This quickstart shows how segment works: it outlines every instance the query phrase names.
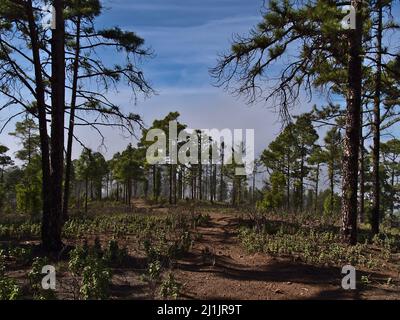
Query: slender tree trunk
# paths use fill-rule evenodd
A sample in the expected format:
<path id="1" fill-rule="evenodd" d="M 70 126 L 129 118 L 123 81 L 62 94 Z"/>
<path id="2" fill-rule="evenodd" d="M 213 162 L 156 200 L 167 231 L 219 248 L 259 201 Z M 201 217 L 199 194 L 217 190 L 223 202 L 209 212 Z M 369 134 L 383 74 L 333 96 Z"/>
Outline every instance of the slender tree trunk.
<path id="1" fill-rule="evenodd" d="M 334 207 L 334 186 L 335 182 L 334 177 L 334 162 L 332 161 L 330 165 L 331 166 L 329 169 L 329 174 L 330 192 L 330 215 L 334 214 L 333 213 Z"/>
<path id="2" fill-rule="evenodd" d="M 360 223 L 363 223 L 365 214 L 364 215 L 365 207 L 365 156 L 364 143 L 364 139 L 362 135 L 362 114 L 361 116 L 361 120 L 360 141 L 360 162 L 359 166 L 360 176 L 360 186 L 359 207 L 359 219 Z"/>
<path id="3" fill-rule="evenodd" d="M 127 203 L 130 207 L 131 204 L 132 190 L 132 183 L 131 179 L 128 179 L 127 186 Z"/>
<path id="4" fill-rule="evenodd" d="M 224 158 L 224 142 L 222 142 L 221 147 L 221 158 L 220 175 L 220 186 L 219 201 L 222 202 L 223 202 L 223 187 L 224 183 L 223 179 L 224 163 L 225 159 Z"/>
<path id="5" fill-rule="evenodd" d="M 315 192 L 315 200 L 314 209 L 314 213 L 317 214 L 318 208 L 318 202 L 319 184 L 320 167 L 320 163 L 317 164 L 316 175 Z"/>
<path id="6" fill-rule="evenodd" d="M 356 11 L 356 30 L 349 30 L 349 49 L 348 76 L 348 82 L 347 105 L 344 144 L 343 167 L 342 196 L 342 227 L 341 229 L 343 241 L 351 245 L 357 244 L 357 193 L 359 142 L 361 99 L 362 65 L 361 46 L 362 48 L 362 17 L 361 10 L 362 0 L 353 0 L 352 3 Z"/>
<path id="7" fill-rule="evenodd" d="M 28 129 L 28 165 L 31 164 L 32 151 L 31 140 L 31 128 L 29 124 Z M 29 119 L 27 118 L 26 118 L 27 120 Z"/>
<path id="8" fill-rule="evenodd" d="M 182 200 L 183 196 L 183 178 L 183 168 L 181 165 L 178 172 L 178 199 L 181 200 Z"/>
<path id="9" fill-rule="evenodd" d="M 214 166 L 213 175 L 213 186 L 214 184 L 213 193 L 213 197 L 214 201 L 217 201 L 217 164 L 212 165 Z"/>
<path id="10" fill-rule="evenodd" d="M 202 175 L 203 173 L 202 166 L 201 162 L 199 162 L 198 171 L 198 190 L 199 200 L 201 200 L 203 199 L 202 186 Z"/>
<path id="11" fill-rule="evenodd" d="M 94 200 L 93 185 L 93 180 L 91 180 L 90 183 L 90 196 L 92 202 Z"/>
<path id="12" fill-rule="evenodd" d="M 109 182 L 110 178 L 108 173 L 107 175 L 106 180 L 106 196 L 108 200 L 109 198 Z"/>
<path id="13" fill-rule="evenodd" d="M 144 182 L 144 188 L 143 186 L 144 190 L 143 188 L 144 193 L 144 197 L 147 201 L 148 197 L 149 183 L 148 178 L 146 178 Z"/>
<path id="14" fill-rule="evenodd" d="M 153 197 L 156 201 L 157 197 L 157 169 L 156 165 L 153 165 Z"/>
<path id="15" fill-rule="evenodd" d="M 45 100 L 45 88 L 43 80 L 40 55 L 39 42 L 33 9 L 31 0 L 28 0 L 26 4 L 27 13 L 29 28 L 29 35 L 31 40 L 32 50 L 32 55 L 34 64 L 34 68 L 36 88 L 36 99 L 38 111 L 41 155 L 42 177 L 42 192 L 43 206 L 41 232 L 41 236 L 42 244 L 45 249 L 51 249 L 53 241 L 50 229 L 52 228 L 51 217 L 51 209 L 52 197 L 51 188 L 50 159 L 49 140 L 47 130 L 46 105 Z"/>
<path id="16" fill-rule="evenodd" d="M 256 175 L 256 170 L 253 171 L 252 182 L 252 191 L 251 196 L 252 202 L 254 205 L 255 201 L 255 191 Z"/>
<path id="17" fill-rule="evenodd" d="M 195 174 L 193 169 L 191 169 L 191 196 L 192 200 L 194 200 L 196 196 L 196 179 Z"/>
<path id="18" fill-rule="evenodd" d="M 395 200 L 395 170 L 393 167 L 391 175 L 391 201 L 390 210 L 391 222 L 395 221 L 394 220 L 394 216 Z"/>
<path id="19" fill-rule="evenodd" d="M 88 209 L 88 199 L 89 185 L 88 187 L 89 181 L 88 176 L 86 173 L 85 180 L 85 212 L 87 215 Z"/>
<path id="20" fill-rule="evenodd" d="M 300 179 L 300 212 L 303 212 L 304 206 L 304 170 L 304 156 L 302 156 L 301 161 Z"/>
<path id="21" fill-rule="evenodd" d="M 382 0 L 377 0 L 376 4 L 378 11 L 377 41 L 377 51 L 376 60 L 377 66 L 375 84 L 374 104 L 373 137 L 373 151 L 372 155 L 373 169 L 373 187 L 371 219 L 371 230 L 373 235 L 377 234 L 379 233 L 380 215 L 380 176 L 379 171 L 380 149 L 380 111 L 382 83 L 382 40 L 383 22 L 382 24 L 383 17 Z"/>
<path id="22" fill-rule="evenodd" d="M 173 202 L 176 206 L 177 202 L 177 176 L 176 178 L 177 173 L 177 169 L 176 165 L 173 165 Z"/>
<path id="23" fill-rule="evenodd" d="M 173 196 L 173 166 L 171 163 L 169 166 L 169 204 L 172 204 L 173 202 L 172 198 Z"/>
<path id="24" fill-rule="evenodd" d="M 66 156 L 66 163 L 65 176 L 64 189 L 63 218 L 65 222 L 68 218 L 68 212 L 70 189 L 70 183 L 72 167 L 72 153 L 74 130 L 76 105 L 78 84 L 79 63 L 80 51 L 80 43 L 81 21 L 81 17 L 78 17 L 76 25 L 76 42 L 74 62 L 73 69 L 73 78 L 71 98 L 70 113 L 68 133 L 67 149 Z M 107 198 L 108 196 L 108 189 L 107 191 Z"/>
<path id="25" fill-rule="evenodd" d="M 286 202 L 287 210 L 289 213 L 290 209 L 290 169 L 289 158 L 288 156 L 288 161 L 286 175 Z"/>
<path id="26" fill-rule="evenodd" d="M 64 166 L 64 123 L 65 101 L 65 63 L 64 34 L 65 30 L 64 19 L 64 0 L 54 0 L 55 16 L 56 22 L 55 27 L 52 32 L 52 74 L 51 83 L 52 95 L 51 99 L 52 103 L 51 116 L 52 116 L 51 127 L 51 185 L 52 189 L 51 206 L 49 219 L 50 223 L 48 230 L 48 235 L 49 241 L 47 244 L 47 249 L 53 251 L 57 251 L 61 249 L 62 245 L 61 237 L 62 225 L 62 189 Z"/>

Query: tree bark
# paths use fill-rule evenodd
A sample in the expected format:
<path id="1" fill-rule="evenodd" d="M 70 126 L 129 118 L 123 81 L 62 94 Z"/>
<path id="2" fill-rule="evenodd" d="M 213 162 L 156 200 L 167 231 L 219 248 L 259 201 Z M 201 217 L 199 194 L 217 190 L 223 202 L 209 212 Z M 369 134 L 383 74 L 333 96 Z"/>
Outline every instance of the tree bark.
<path id="1" fill-rule="evenodd" d="M 395 201 L 395 170 L 393 167 L 391 175 L 391 200 L 390 209 L 391 225 L 394 221 L 394 217 Z"/>
<path id="2" fill-rule="evenodd" d="M 303 212 L 304 207 L 304 174 L 305 176 L 304 169 L 304 155 L 302 155 L 301 160 L 300 180 L 300 212 Z"/>
<path id="3" fill-rule="evenodd" d="M 364 223 L 365 217 L 365 184 L 365 158 L 364 141 L 362 129 L 363 123 L 363 113 L 361 109 L 360 132 L 360 161 L 359 159 L 360 164 L 359 165 L 360 179 L 359 183 L 360 187 L 359 206 L 359 219 L 360 223 Z"/>
<path id="4" fill-rule="evenodd" d="M 85 181 L 85 214 L 87 214 L 88 210 L 88 175 L 86 172 Z"/>
<path id="5" fill-rule="evenodd" d="M 68 219 L 68 210 L 70 190 L 70 184 L 72 165 L 72 153 L 73 141 L 75 118 L 76 102 L 77 98 L 78 80 L 79 67 L 80 45 L 81 19 L 79 16 L 76 25 L 77 30 L 76 37 L 76 44 L 74 61 L 73 70 L 73 78 L 71 98 L 70 115 L 69 121 L 68 136 L 66 158 L 65 180 L 64 187 L 63 217 L 64 222 Z M 108 196 L 108 188 L 107 190 L 107 198 Z"/>
<path id="6" fill-rule="evenodd" d="M 330 165 L 331 167 L 329 170 L 329 174 L 330 192 L 330 215 L 334 214 L 333 213 L 334 205 L 334 186 L 335 182 L 334 178 L 335 168 L 334 170 L 335 163 L 334 165 L 334 160 L 332 160 Z"/>
<path id="7" fill-rule="evenodd" d="M 45 101 L 45 86 L 43 80 L 41 64 L 39 42 L 33 9 L 31 0 L 28 0 L 26 4 L 27 13 L 32 50 L 32 55 L 34 63 L 34 68 L 36 88 L 36 97 L 38 113 L 41 154 L 42 178 L 42 194 L 43 206 L 41 232 L 41 237 L 43 248 L 50 248 L 51 239 L 49 230 L 51 227 L 50 215 L 51 199 L 52 194 L 51 189 L 50 162 L 49 140 L 47 130 L 46 104 Z"/>
<path id="8" fill-rule="evenodd" d="M 362 59 L 361 55 L 362 39 L 362 17 L 361 10 L 362 0 L 354 0 L 351 2 L 354 7 L 356 12 L 356 26 L 355 30 L 349 30 L 349 50 L 348 73 L 348 82 L 347 105 L 344 144 L 343 167 L 342 194 L 342 207 L 341 211 L 342 217 L 342 226 L 341 231 L 343 241 L 348 244 L 353 245 L 357 243 L 357 192 L 359 143 L 360 118 L 361 102 Z"/>
<path id="9" fill-rule="evenodd" d="M 49 220 L 49 225 L 46 231 L 47 235 L 47 240 L 44 246 L 51 251 L 59 251 L 62 247 L 61 235 L 62 227 L 62 189 L 64 162 L 64 123 L 65 101 L 65 51 L 64 46 L 65 30 L 63 10 L 64 8 L 64 0 L 54 0 L 53 5 L 55 9 L 56 28 L 52 32 L 52 74 L 51 83 L 52 95 L 51 99 L 52 103 L 51 116 L 52 116 L 51 127 L 51 183 L 52 191 L 51 204 Z"/>
<path id="10" fill-rule="evenodd" d="M 169 166 L 169 204 L 172 204 L 173 202 L 173 166 L 171 163 Z"/>
<path id="11" fill-rule="evenodd" d="M 377 66 L 375 82 L 374 104 L 373 137 L 373 151 L 372 155 L 373 169 L 373 187 L 371 219 L 371 227 L 372 235 L 375 235 L 379 233 L 380 214 L 380 177 L 379 170 L 380 148 L 380 111 L 382 83 L 382 40 L 383 22 L 382 24 L 383 17 L 382 2 L 381 0 L 377 0 L 376 4 L 378 11 L 377 41 L 377 49 L 376 60 Z"/>
<path id="12" fill-rule="evenodd" d="M 220 184 L 219 201 L 222 202 L 223 202 L 223 186 L 224 182 L 223 180 L 224 162 L 224 142 L 222 142 L 221 147 L 221 157 L 220 174 Z"/>
<path id="13" fill-rule="evenodd" d="M 157 170 L 156 165 L 153 165 L 153 197 L 156 201 L 157 197 L 157 188 L 156 184 L 157 178 Z"/>
<path id="14" fill-rule="evenodd" d="M 314 213 L 317 214 L 318 206 L 318 202 L 319 184 L 320 167 L 320 163 L 317 163 L 316 174 L 315 192 L 315 200 L 314 209 Z"/>

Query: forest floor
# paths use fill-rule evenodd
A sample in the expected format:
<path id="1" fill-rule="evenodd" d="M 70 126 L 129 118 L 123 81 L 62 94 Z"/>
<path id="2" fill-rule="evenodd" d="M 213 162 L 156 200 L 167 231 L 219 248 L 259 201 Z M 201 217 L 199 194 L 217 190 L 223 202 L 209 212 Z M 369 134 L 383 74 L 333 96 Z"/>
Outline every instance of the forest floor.
<path id="1" fill-rule="evenodd" d="M 341 288 L 341 268 L 335 267 L 321 267 L 295 262 L 288 258 L 273 257 L 262 253 L 249 254 L 241 245 L 237 235 L 239 221 L 235 215 L 211 213 L 211 220 L 209 226 L 197 229 L 203 236 L 201 240 L 195 243 L 189 256 L 180 262 L 178 267 L 177 276 L 184 285 L 183 297 L 194 299 L 253 299 L 257 300 L 284 299 L 400 299 L 400 287 L 387 286 L 386 281 L 390 276 L 395 278 L 396 274 L 384 272 L 383 273 L 359 272 L 358 279 L 363 275 L 368 275 L 371 282 L 366 288 L 347 291 Z M 209 252 L 208 258 L 204 259 L 204 252 Z"/>
<path id="2" fill-rule="evenodd" d="M 239 299 L 266 300 L 309 299 L 393 299 L 400 300 L 400 255 L 398 251 L 391 256 L 390 260 L 379 262 L 372 268 L 357 267 L 357 290 L 344 290 L 341 286 L 342 277 L 341 265 L 305 263 L 302 259 L 282 254 L 274 255 L 263 252 L 250 253 L 243 244 L 239 236 L 239 231 L 244 219 L 243 213 L 233 208 L 214 206 L 192 208 L 183 204 L 182 212 L 188 214 L 194 211 L 208 216 L 207 223 L 196 226 L 193 231 L 194 239 L 189 250 L 182 256 L 178 258 L 163 272 L 172 274 L 181 287 L 179 291 L 178 299 Z M 124 234 L 118 236 L 118 245 L 126 247 L 129 257 L 129 264 L 112 267 L 111 299 L 160 299 L 160 282 L 148 282 L 144 277 L 148 269 L 148 260 L 143 250 L 143 239 L 130 233 Z M 57 264 L 57 298 L 62 299 L 79 299 L 79 280 L 70 273 L 67 260 L 61 259 Z M 110 239 L 116 238 L 114 232 L 96 232 L 93 226 L 99 227 L 101 215 L 99 220 L 78 235 L 66 237 L 65 244 L 71 247 L 82 244 L 84 238 L 92 244 L 95 238 L 100 239 L 102 246 L 106 246 Z M 127 209 L 125 213 L 128 217 L 132 215 L 164 217 L 179 208 L 145 203 L 143 200 L 136 200 L 131 208 Z M 17 265 L 11 256 L 7 265 L 7 275 L 26 287 L 28 283 L 27 276 L 31 268 L 30 264 L 22 266 Z M 35 236 L 25 235 L 20 239 L 0 239 L 0 246 L 26 247 L 39 245 L 37 230 Z M 109 208 L 106 203 L 101 209 L 97 207 L 92 210 L 106 216 L 112 216 L 118 208 Z M 136 233 L 141 234 L 140 227 Z"/>
<path id="3" fill-rule="evenodd" d="M 359 270 L 357 274 L 358 284 L 362 276 L 368 277 L 369 285 L 361 285 L 355 290 L 344 290 L 341 286 L 342 276 L 340 267 L 317 266 L 305 264 L 290 258 L 275 257 L 262 253 L 251 254 L 242 246 L 238 237 L 238 229 L 241 223 L 242 214 L 233 209 L 223 210 L 225 212 L 219 214 L 220 208 L 206 210 L 211 219 L 207 225 L 196 228 L 196 232 L 201 235 L 187 254 L 175 264 L 173 273 L 176 278 L 183 286 L 180 297 L 184 299 L 197 299 L 268 300 L 305 299 L 393 299 L 400 300 L 400 273 L 392 270 L 385 270 L 381 272 L 372 272 L 368 270 Z M 135 204 L 138 209 L 147 207 L 147 205 L 140 201 Z M 391 285 L 387 284 L 387 278 L 396 279 Z M 161 211 L 166 209 L 155 209 Z"/>

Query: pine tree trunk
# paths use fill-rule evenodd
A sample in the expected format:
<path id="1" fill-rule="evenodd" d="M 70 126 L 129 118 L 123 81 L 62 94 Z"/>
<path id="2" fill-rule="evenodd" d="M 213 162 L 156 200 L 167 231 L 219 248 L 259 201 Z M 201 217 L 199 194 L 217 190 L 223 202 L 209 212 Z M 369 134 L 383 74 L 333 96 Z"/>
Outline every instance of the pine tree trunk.
<path id="1" fill-rule="evenodd" d="M 173 202 L 172 198 L 173 192 L 173 166 L 171 163 L 169 166 L 169 204 L 172 204 Z"/>
<path id="2" fill-rule="evenodd" d="M 318 202 L 319 184 L 320 167 L 320 163 L 317 164 L 316 175 L 315 192 L 315 200 L 314 209 L 314 213 L 317 214 L 318 206 Z"/>
<path id="3" fill-rule="evenodd" d="M 343 241 L 348 244 L 353 245 L 357 243 L 357 192 L 359 143 L 361 100 L 362 61 L 361 53 L 362 41 L 362 22 L 361 7 L 362 1 L 358 0 L 353 0 L 352 3 L 356 11 L 356 26 L 355 30 L 349 30 L 349 48 L 348 75 L 348 85 L 346 119 L 344 143 L 343 166 L 342 195 L 342 227 L 341 229 Z"/>
<path id="4" fill-rule="evenodd" d="M 360 162 L 359 166 L 360 176 L 360 181 L 359 185 L 360 185 L 359 207 L 359 219 L 360 223 L 364 223 L 365 217 L 365 186 L 365 156 L 364 143 L 364 139 L 362 135 L 362 127 L 360 130 Z M 362 116 L 362 112 L 361 114 L 361 128 L 363 124 Z"/>
<path id="5" fill-rule="evenodd" d="M 395 202 L 395 170 L 393 167 L 391 175 L 391 201 L 390 210 L 391 224 L 394 220 L 394 216 Z"/>
<path id="6" fill-rule="evenodd" d="M 290 209 L 290 169 L 289 160 L 288 158 L 288 162 L 286 174 L 286 202 L 287 210 L 289 213 Z"/>
<path id="7" fill-rule="evenodd" d="M 89 192 L 88 187 L 88 174 L 86 174 L 85 181 L 85 211 L 86 215 L 88 211 L 88 190 Z"/>
<path id="8" fill-rule="evenodd" d="M 301 162 L 300 179 L 300 212 L 303 212 L 304 206 L 304 175 L 305 177 L 304 168 L 304 157 L 302 154 Z"/>
<path id="9" fill-rule="evenodd" d="M 331 162 L 331 167 L 329 170 L 330 191 L 330 215 L 334 214 L 333 213 L 334 207 L 334 181 L 335 183 L 334 176 L 334 164 L 335 163 Z"/>
<path id="10" fill-rule="evenodd" d="M 42 211 L 41 240 L 44 248 L 49 248 L 52 241 L 49 229 L 51 228 L 50 211 L 52 201 L 50 167 L 50 158 L 49 141 L 47 129 L 45 94 L 45 87 L 43 81 L 38 37 L 32 5 L 32 1 L 28 0 L 26 4 L 30 38 L 32 47 L 32 55 L 34 63 L 34 68 L 36 88 L 36 99 L 38 111 L 40 142 L 41 156 L 42 178 L 42 196 L 43 204 Z"/>
<path id="11" fill-rule="evenodd" d="M 177 176 L 176 178 L 177 173 L 177 169 L 176 165 L 173 165 L 173 202 L 176 206 L 177 202 Z"/>
<path id="12" fill-rule="evenodd" d="M 256 176 L 256 170 L 253 171 L 252 184 L 252 192 L 251 194 L 252 204 L 256 203 L 255 202 L 255 192 Z"/>
<path id="13" fill-rule="evenodd" d="M 377 0 L 376 4 L 378 11 L 377 43 L 377 51 L 376 60 L 377 66 L 375 84 L 374 104 L 373 137 L 373 151 L 372 155 L 373 169 L 373 187 L 371 219 L 371 230 L 373 235 L 377 234 L 379 233 L 380 213 L 380 176 L 379 171 L 380 149 L 380 111 L 382 83 L 382 36 L 382 31 L 383 27 L 382 20 L 383 19 L 382 4 L 382 0 Z"/>
<path id="14" fill-rule="evenodd" d="M 181 200 L 183 199 L 183 168 L 181 165 L 178 174 L 178 199 Z"/>
<path id="15" fill-rule="evenodd" d="M 76 105 L 78 84 L 79 61 L 80 51 L 80 41 L 81 23 L 81 19 L 82 18 L 78 17 L 76 28 L 76 43 L 74 60 L 73 71 L 73 78 L 71 98 L 70 114 L 69 123 L 67 143 L 66 162 L 64 190 L 63 215 L 63 219 L 65 222 L 68 218 L 68 212 L 70 189 L 70 184 L 72 165 L 72 153 L 74 130 Z M 108 196 L 108 188 L 107 190 L 107 198 Z"/>
<path id="16" fill-rule="evenodd" d="M 223 202 L 223 187 L 224 183 L 223 179 L 224 163 L 224 144 L 222 141 L 221 148 L 221 158 L 220 175 L 220 184 L 219 201 L 222 202 Z"/>
<path id="17" fill-rule="evenodd" d="M 213 186 L 214 184 L 213 193 L 213 197 L 214 201 L 217 201 L 217 164 L 212 165 L 214 166 L 213 175 Z"/>
<path id="18" fill-rule="evenodd" d="M 157 169 L 156 165 L 153 165 L 153 198 L 156 199 L 157 197 Z"/>

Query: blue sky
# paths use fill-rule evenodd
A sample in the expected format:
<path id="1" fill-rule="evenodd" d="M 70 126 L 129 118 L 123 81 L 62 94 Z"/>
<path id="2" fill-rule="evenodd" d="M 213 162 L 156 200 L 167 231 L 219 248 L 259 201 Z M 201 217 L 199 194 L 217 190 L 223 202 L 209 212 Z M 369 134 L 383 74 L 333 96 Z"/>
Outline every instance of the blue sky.
<path id="1" fill-rule="evenodd" d="M 154 1 L 137 0 L 133 1 L 123 0 L 108 0 L 104 2 L 105 13 L 99 20 L 100 24 L 106 26 L 118 26 L 124 29 L 134 31 L 145 39 L 146 43 L 154 52 L 154 57 L 144 62 L 142 66 L 145 74 L 152 84 L 158 94 L 147 100 L 140 99 L 135 106 L 128 90 L 122 87 L 112 99 L 128 110 L 128 108 L 140 114 L 148 125 L 156 118 L 161 118 L 171 111 L 180 111 L 181 121 L 193 128 L 205 128 L 256 129 L 256 148 L 258 152 L 265 148 L 281 128 L 276 115 L 263 105 L 248 106 L 244 101 L 231 96 L 223 90 L 212 85 L 212 80 L 209 75 L 209 68 L 215 66 L 219 54 L 229 49 L 233 34 L 245 34 L 260 21 L 263 0 L 207 0 L 203 1 L 185 0 L 158 0 Z M 118 131 L 110 129 L 106 131 L 107 141 L 107 150 L 101 150 L 111 155 L 125 146 L 131 140 L 122 138 Z M 99 146 L 98 140 L 93 133 L 86 134 L 86 143 L 95 149 Z"/>
<path id="2" fill-rule="evenodd" d="M 124 86 L 120 87 L 118 92 L 110 94 L 112 100 L 120 105 L 127 111 L 140 113 L 148 126 L 155 118 L 161 118 L 172 111 L 180 111 L 181 121 L 193 128 L 206 128 L 255 129 L 256 154 L 259 154 L 274 138 L 282 128 L 277 115 L 265 104 L 246 105 L 245 101 L 231 96 L 219 88 L 214 87 L 208 71 L 216 64 L 218 54 L 229 49 L 233 34 L 245 34 L 261 20 L 261 14 L 264 4 L 264 0 L 108 0 L 104 0 L 104 12 L 98 21 L 100 26 L 118 26 L 124 29 L 134 31 L 145 39 L 146 43 L 154 52 L 154 57 L 142 63 L 142 68 L 158 94 L 146 100 L 139 99 L 135 106 L 131 93 Z M 132 137 L 125 137 L 118 129 L 104 129 L 106 148 L 99 148 L 100 140 L 97 134 L 89 129 L 79 128 L 77 133 L 88 147 L 105 153 L 108 159 L 116 152 L 121 151 L 129 142 L 136 143 Z M 13 153 L 19 148 L 8 138 L 7 134 L 2 134 L 0 142 L 8 146 Z M 308 110 L 312 104 L 304 99 L 304 103 L 293 111 L 299 113 Z M 74 145 L 74 157 L 78 156 L 81 150 L 79 144 Z M 107 58 L 113 63 L 113 55 Z M 321 100 L 317 96 L 315 101 Z"/>

